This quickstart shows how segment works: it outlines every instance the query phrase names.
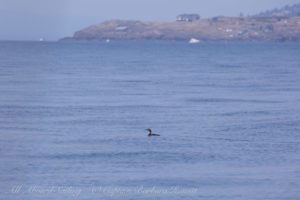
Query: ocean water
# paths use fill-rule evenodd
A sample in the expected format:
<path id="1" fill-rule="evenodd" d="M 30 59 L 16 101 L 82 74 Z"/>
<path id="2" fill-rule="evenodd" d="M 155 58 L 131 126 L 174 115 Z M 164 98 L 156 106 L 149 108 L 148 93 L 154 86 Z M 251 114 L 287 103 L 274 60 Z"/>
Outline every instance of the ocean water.
<path id="1" fill-rule="evenodd" d="M 98 42 L 0 42 L 0 199 L 10 200 L 37 199 L 58 200 L 73 199 L 88 200 L 111 199 L 151 199 L 260 200 L 300 200 L 300 43 L 201 43 L 193 45 L 179 42 L 112 42 L 107 44 Z M 151 128 L 161 137 L 147 137 L 146 128 Z"/>

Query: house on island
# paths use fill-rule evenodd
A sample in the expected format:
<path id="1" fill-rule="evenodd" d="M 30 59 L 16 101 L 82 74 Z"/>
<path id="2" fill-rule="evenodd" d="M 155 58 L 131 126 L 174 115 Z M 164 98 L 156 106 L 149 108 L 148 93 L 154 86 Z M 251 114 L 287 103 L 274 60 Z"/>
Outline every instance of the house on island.
<path id="1" fill-rule="evenodd" d="M 190 22 L 195 21 L 200 19 L 200 16 L 197 14 L 180 14 L 182 15 L 178 15 L 176 19 L 176 21 L 183 21 Z"/>

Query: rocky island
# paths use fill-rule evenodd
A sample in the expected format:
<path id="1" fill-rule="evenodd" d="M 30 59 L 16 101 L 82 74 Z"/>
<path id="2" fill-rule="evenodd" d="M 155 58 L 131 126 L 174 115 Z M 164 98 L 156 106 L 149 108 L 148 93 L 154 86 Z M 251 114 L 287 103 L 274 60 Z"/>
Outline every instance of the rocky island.
<path id="1" fill-rule="evenodd" d="M 270 15 L 264 16 L 263 14 L 255 16 L 246 17 L 242 16 L 236 17 L 216 17 L 205 19 L 200 19 L 200 17 L 194 14 L 188 15 L 179 15 L 176 21 L 172 22 L 150 22 L 119 20 L 114 20 L 108 21 L 85 28 L 76 32 L 73 37 L 67 37 L 62 39 L 63 41 L 74 40 L 116 41 L 128 41 L 151 40 L 182 41 L 188 41 L 192 38 L 202 41 L 246 41 L 269 42 L 278 41 L 282 42 L 287 41 L 300 41 L 300 16 L 291 16 L 279 15 L 277 11 L 276 15 Z"/>

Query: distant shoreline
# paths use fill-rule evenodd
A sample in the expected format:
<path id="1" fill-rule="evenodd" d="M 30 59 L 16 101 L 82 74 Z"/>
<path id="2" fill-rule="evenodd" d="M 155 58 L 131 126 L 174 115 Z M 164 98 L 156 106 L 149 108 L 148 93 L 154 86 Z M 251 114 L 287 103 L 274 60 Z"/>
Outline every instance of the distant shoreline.
<path id="1" fill-rule="evenodd" d="M 62 41 L 130 41 L 189 41 L 192 37 L 202 42 L 300 42 L 300 16 L 288 18 L 289 17 L 217 17 L 205 19 L 201 19 L 189 22 L 187 21 L 161 22 L 149 22 L 121 20 L 113 20 L 90 26 L 74 33 L 73 37 L 66 37 L 59 40 Z"/>
<path id="2" fill-rule="evenodd" d="M 41 43 L 39 44 L 48 43 L 91 43 L 108 44 L 104 41 L 96 40 L 75 40 L 69 39 L 71 40 L 65 39 L 61 39 L 59 40 L 49 40 L 41 42 L 36 40 L 0 40 L 0 43 Z M 197 44 L 248 44 L 246 43 L 253 44 L 264 44 L 262 43 L 269 44 L 296 44 L 300 44 L 300 41 L 283 41 L 285 42 L 279 41 L 202 41 Z M 113 43 L 162 43 L 180 43 L 184 44 L 188 43 L 188 41 L 178 40 L 114 40 L 110 42 Z M 194 45 L 196 44 L 191 44 Z"/>

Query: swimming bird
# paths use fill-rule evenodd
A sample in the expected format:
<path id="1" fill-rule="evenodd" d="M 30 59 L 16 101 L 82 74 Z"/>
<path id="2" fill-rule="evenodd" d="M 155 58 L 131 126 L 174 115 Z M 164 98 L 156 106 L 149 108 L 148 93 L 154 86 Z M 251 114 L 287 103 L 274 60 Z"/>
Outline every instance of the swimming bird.
<path id="1" fill-rule="evenodd" d="M 149 127 L 148 129 L 144 129 L 148 131 L 148 136 L 161 136 L 158 134 L 152 133 L 152 131 Z"/>

